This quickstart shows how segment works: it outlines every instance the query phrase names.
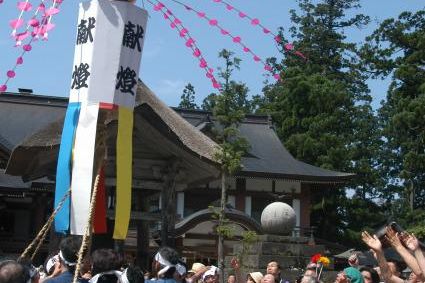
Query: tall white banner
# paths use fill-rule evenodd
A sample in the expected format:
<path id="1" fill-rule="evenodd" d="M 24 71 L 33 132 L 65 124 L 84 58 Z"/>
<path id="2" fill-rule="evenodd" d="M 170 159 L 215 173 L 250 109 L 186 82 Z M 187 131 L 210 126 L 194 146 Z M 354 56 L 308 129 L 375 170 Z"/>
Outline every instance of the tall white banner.
<path id="1" fill-rule="evenodd" d="M 107 103 L 134 109 L 138 77 L 148 15 L 146 11 L 128 2 L 104 0 L 94 0 L 90 2 L 80 3 L 78 25 L 71 86 L 70 102 L 84 102 Z"/>

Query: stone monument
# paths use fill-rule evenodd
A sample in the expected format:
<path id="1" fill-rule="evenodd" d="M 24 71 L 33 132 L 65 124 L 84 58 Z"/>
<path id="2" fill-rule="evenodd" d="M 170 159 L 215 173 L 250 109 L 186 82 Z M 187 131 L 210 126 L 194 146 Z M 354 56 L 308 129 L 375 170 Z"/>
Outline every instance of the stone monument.
<path id="1" fill-rule="evenodd" d="M 311 245 L 311 240 L 310 235 L 302 235 L 302 233 L 294 233 L 294 229 L 296 224 L 296 214 L 293 208 L 288 204 L 281 202 L 273 202 L 264 209 L 261 216 L 261 224 L 264 234 L 258 236 L 258 241 L 252 245 L 247 249 L 242 242 L 233 246 L 233 254 L 241 257 L 242 264 L 244 272 L 253 271 L 260 271 L 265 274 L 267 263 L 273 260 L 280 263 L 284 277 L 291 282 L 299 275 L 300 269 L 304 268 L 309 261 L 311 256 L 316 253 L 323 253 L 326 248 L 322 245 Z M 231 255 L 226 258 L 226 266 L 229 266 Z"/>

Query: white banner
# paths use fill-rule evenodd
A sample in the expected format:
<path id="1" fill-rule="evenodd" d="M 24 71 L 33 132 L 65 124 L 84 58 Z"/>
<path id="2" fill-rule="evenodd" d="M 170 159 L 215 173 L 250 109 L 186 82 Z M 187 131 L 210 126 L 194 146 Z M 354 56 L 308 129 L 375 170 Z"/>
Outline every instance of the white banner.
<path id="1" fill-rule="evenodd" d="M 94 0 L 90 2 L 80 3 L 79 16 L 77 27 L 77 33 L 70 97 L 70 102 L 89 102 L 114 104 L 132 109 L 134 108 L 137 84 L 148 16 L 147 11 L 127 2 L 104 0 Z"/>

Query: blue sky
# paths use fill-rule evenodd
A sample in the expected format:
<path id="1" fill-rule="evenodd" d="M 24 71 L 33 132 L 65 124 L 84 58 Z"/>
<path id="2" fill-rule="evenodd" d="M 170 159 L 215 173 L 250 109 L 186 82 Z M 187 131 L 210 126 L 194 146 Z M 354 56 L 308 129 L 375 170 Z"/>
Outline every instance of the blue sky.
<path id="1" fill-rule="evenodd" d="M 154 11 L 148 2 L 143 3 L 150 14 L 141 66 L 140 77 L 167 105 L 176 106 L 180 100 L 180 96 L 185 85 L 190 82 L 195 86 L 197 101 L 199 105 L 203 98 L 214 90 L 189 49 L 185 47 L 184 42 L 159 13 Z M 25 55 L 24 64 L 18 67 L 16 77 L 8 83 L 8 91 L 17 91 L 17 87 L 33 89 L 36 94 L 56 96 L 68 96 L 70 86 L 78 10 L 78 3 L 83 1 L 64 0 L 60 12 L 53 20 L 57 27 L 49 34 L 49 40 L 34 43 L 32 51 Z M 162 1 L 179 17 L 195 39 L 210 66 L 217 66 L 222 64 L 217 55 L 220 50 L 224 48 L 234 51 L 238 57 L 242 59 L 241 71 L 235 74 L 235 79 L 247 83 L 251 95 L 261 93 L 265 73 L 261 65 L 255 62 L 240 49 L 231 39 L 220 34 L 219 30 L 213 28 L 193 14 L 169 0 Z M 243 42 L 262 58 L 279 55 L 271 37 L 265 36 L 259 28 L 252 27 L 248 21 L 240 19 L 236 13 L 227 11 L 223 6 L 210 0 L 180 0 L 204 12 L 210 17 L 217 19 L 219 23 L 233 34 L 241 36 Z M 361 0 L 362 8 L 357 11 L 371 17 L 373 23 L 361 30 L 347 30 L 346 34 L 350 41 L 360 42 L 375 29 L 379 22 L 389 17 L 397 17 L 403 10 L 416 11 L 424 8 L 424 0 Z M 258 19 L 268 28 L 274 31 L 280 26 L 290 28 L 289 10 L 297 7 L 295 0 L 264 0 L 227 0 L 231 4 Z M 5 79 L 7 70 L 12 67 L 20 51 L 13 47 L 8 22 L 18 16 L 16 1 L 6 0 L 0 6 L 0 85 Z M 388 81 L 370 80 L 369 84 L 374 101 L 374 107 L 379 106 L 379 101 L 385 98 Z M 136 5 L 143 6 L 142 0 L 138 0 Z M 32 0 L 34 4 L 40 3 Z"/>

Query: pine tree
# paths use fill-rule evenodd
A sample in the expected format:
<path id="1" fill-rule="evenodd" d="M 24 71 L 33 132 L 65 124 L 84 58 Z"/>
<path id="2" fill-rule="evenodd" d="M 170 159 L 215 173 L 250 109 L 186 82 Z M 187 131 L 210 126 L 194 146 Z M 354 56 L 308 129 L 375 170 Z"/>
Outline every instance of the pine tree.
<path id="1" fill-rule="evenodd" d="M 405 223 L 411 226 L 417 223 L 406 221 L 419 213 L 425 206 L 425 71 L 425 10 L 414 12 L 402 12 L 397 19 L 386 19 L 373 34 L 366 39 L 368 43 L 362 48 L 366 63 L 367 71 L 375 78 L 392 76 L 392 81 L 387 94 L 387 99 L 383 103 L 379 111 L 379 115 L 385 143 L 381 156 L 382 171 L 387 184 L 385 188 L 383 196 L 388 201 L 401 209 L 394 211 L 398 218 L 405 214 Z"/>
<path id="2" fill-rule="evenodd" d="M 357 0 L 323 0 L 316 4 L 309 0 L 298 0 L 300 11 L 291 10 L 291 19 L 294 24 L 290 31 L 295 40 L 293 49 L 305 55 L 299 56 L 293 51 L 285 51 L 286 59 L 279 63 L 276 59 L 269 60 L 276 70 L 280 70 L 283 81 L 275 85 L 267 85 L 264 90 L 266 98 L 261 111 L 272 115 L 279 136 L 289 151 L 298 159 L 326 169 L 356 173 L 358 175 L 348 187 L 355 189 L 354 198 L 364 201 L 371 197 L 377 196 L 376 185 L 380 179 L 375 169 L 377 162 L 374 157 L 379 146 L 379 133 L 376 126 L 376 120 L 370 104 L 371 100 L 365 77 L 360 68 L 361 64 L 356 45 L 349 42 L 344 34 L 345 29 L 367 25 L 369 18 L 363 15 L 346 16 L 353 9 L 360 7 Z M 351 241 L 350 232 L 360 228 L 350 225 L 352 216 L 348 211 L 351 200 L 347 199 L 344 188 L 334 188 L 326 190 L 316 190 L 313 194 L 312 224 L 318 228 L 317 234 L 321 237 Z M 283 40 L 282 51 L 287 42 Z"/>
<path id="3" fill-rule="evenodd" d="M 195 91 L 194 86 L 190 83 L 188 83 L 185 87 L 181 96 L 181 100 L 178 106 L 179 108 L 188 109 L 199 109 L 199 108 L 195 102 Z"/>

